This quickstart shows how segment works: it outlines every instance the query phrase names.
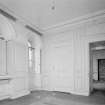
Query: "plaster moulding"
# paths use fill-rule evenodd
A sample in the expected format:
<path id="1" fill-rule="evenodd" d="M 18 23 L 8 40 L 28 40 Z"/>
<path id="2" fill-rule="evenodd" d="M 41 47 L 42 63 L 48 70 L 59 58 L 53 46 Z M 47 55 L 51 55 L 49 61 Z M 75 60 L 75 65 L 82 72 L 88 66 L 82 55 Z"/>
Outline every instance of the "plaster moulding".
<path id="1" fill-rule="evenodd" d="M 28 29 L 31 30 L 31 31 L 37 33 L 39 35 L 43 35 L 43 30 L 41 30 L 41 29 L 30 22 L 22 17 L 17 15 L 12 11 L 8 8 L 2 4 L 0 2 L 0 13 L 5 16 L 5 17 L 14 21 L 17 22 L 21 23 L 24 27 L 27 26 L 28 26 Z M 29 29 L 29 27 L 32 27 L 32 28 Z M 33 31 L 33 30 L 34 30 L 35 31 Z"/>
<path id="2" fill-rule="evenodd" d="M 83 26 L 88 27 L 93 25 L 105 23 L 105 10 L 102 10 L 97 12 L 89 14 L 88 14 L 84 16 L 79 17 L 72 20 L 67 21 L 60 24 L 57 24 L 50 27 L 44 28 L 43 29 L 44 33 L 46 34 L 53 33 L 51 34 L 55 33 L 59 33 L 72 30 L 80 27 L 85 27 Z"/>

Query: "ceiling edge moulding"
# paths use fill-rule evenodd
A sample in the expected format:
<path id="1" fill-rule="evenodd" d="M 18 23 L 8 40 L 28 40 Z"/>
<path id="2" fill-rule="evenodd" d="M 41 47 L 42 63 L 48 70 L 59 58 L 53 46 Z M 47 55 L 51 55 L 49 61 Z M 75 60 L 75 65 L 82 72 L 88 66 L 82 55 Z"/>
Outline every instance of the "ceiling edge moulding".
<path id="1" fill-rule="evenodd" d="M 6 17 L 14 21 L 18 20 L 13 16 L 1 9 L 0 10 L 0 14 L 1 14 Z"/>
<path id="2" fill-rule="evenodd" d="M 46 27 L 47 28 L 43 28 L 43 31 L 47 32 L 48 31 L 54 30 L 58 30 L 62 28 L 62 29 L 66 27 L 67 29 L 67 27 L 76 26 L 80 24 L 82 24 L 86 23 L 90 21 L 92 21 L 96 19 L 96 20 L 100 18 L 105 17 L 105 9 L 103 10 L 101 10 L 97 12 L 92 13 L 82 16 L 75 18 L 71 20 L 66 21 L 59 24 L 54 25 Z"/>
<path id="3" fill-rule="evenodd" d="M 0 2 L 0 14 L 1 14 L 7 18 L 15 22 L 19 22 L 20 23 L 25 27 L 31 31 L 41 36 L 43 35 L 43 31 L 28 21 L 20 16 L 18 16 L 12 11 L 2 4 Z"/>
<path id="4" fill-rule="evenodd" d="M 39 35 L 43 35 L 38 31 L 36 30 L 32 27 L 28 25 L 25 25 L 25 27 L 33 32 L 37 33 Z"/>
<path id="5" fill-rule="evenodd" d="M 0 40 L 5 40 L 5 38 L 4 37 L 0 37 Z"/>

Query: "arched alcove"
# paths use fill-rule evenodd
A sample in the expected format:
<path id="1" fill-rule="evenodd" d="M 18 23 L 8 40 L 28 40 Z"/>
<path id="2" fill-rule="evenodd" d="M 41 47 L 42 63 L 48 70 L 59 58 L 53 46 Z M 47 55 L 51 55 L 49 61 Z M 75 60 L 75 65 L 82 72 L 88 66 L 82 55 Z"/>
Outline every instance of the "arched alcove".
<path id="1" fill-rule="evenodd" d="M 16 36 L 15 30 L 14 29 L 12 25 L 8 19 L 1 14 L 0 15 L 0 37 L 2 37 L 7 40 L 10 40 L 15 38 Z"/>
<path id="2" fill-rule="evenodd" d="M 2 48 L 0 51 L 2 51 L 1 55 L 1 60 L 3 60 L 3 62 L 5 57 L 5 65 L 3 63 L 3 68 L 4 66 L 7 72 L 4 74 L 4 72 L 2 74 L 6 76 L 10 76 L 8 77 L 12 80 L 11 81 L 4 83 L 3 81 L 3 83 L 0 87 L 4 88 L 5 86 L 4 92 L 1 97 L 1 92 L 0 94 L 0 98 L 2 97 L 6 97 L 4 96 L 5 94 L 11 98 L 16 98 L 30 93 L 28 87 L 29 86 L 28 81 L 28 42 L 26 38 L 24 37 L 26 33 L 23 32 L 25 32 L 24 27 L 16 22 L 14 22 L 8 19 L 2 15 L 0 13 L 0 34 L 1 40 L 4 39 L 2 40 L 6 42 L 4 49 L 6 50 L 2 50 Z M 2 47 L 3 43 L 2 45 L 1 43 L 1 49 Z M 4 55 L 3 58 L 2 55 L 3 55 Z M 4 71 L 4 69 L 2 70 Z M 4 54 L 5 52 L 5 55 Z M 1 67 L 2 69 L 2 66 Z"/>
<path id="3" fill-rule="evenodd" d="M 10 40 L 14 39 L 16 35 L 15 31 L 12 25 L 8 19 L 4 16 L 1 14 L 0 15 L 0 75 L 4 75 L 8 74 L 7 69 L 7 52 L 8 54 L 7 49 L 7 41 Z"/>
<path id="4" fill-rule="evenodd" d="M 31 47 L 30 50 L 32 58 L 31 61 L 32 59 L 32 63 L 33 65 L 29 71 L 30 78 L 29 76 L 30 80 L 30 90 L 32 91 L 36 89 L 38 89 L 38 91 L 41 87 L 41 79 L 40 64 L 40 60 L 41 58 L 40 57 L 41 53 L 40 55 L 41 45 L 41 40 L 40 36 L 39 36 L 36 34 L 32 32 L 29 32 L 26 37 L 27 37 L 27 39 L 29 43 L 29 45 L 27 46 Z"/>

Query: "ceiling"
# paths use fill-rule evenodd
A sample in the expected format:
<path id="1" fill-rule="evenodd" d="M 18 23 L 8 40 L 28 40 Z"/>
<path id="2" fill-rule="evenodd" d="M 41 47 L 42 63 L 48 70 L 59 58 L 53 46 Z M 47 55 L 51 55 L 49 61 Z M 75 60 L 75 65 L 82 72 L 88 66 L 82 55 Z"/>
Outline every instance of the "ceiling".
<path id="1" fill-rule="evenodd" d="M 70 20 L 74 19 L 78 17 L 83 16 L 90 13 L 95 13 L 93 12 L 99 11 L 105 9 L 105 0 L 0 0 L 0 3 L 7 7 L 8 8 L 16 14 L 29 22 L 34 24 L 36 26 L 42 29 L 45 28 L 47 28 L 57 24 L 63 23 Z"/>

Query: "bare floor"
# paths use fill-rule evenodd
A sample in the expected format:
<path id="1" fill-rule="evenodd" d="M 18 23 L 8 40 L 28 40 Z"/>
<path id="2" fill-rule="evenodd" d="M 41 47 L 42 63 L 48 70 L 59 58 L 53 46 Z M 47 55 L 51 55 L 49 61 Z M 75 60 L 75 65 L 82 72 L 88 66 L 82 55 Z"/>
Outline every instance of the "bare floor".
<path id="1" fill-rule="evenodd" d="M 73 95 L 68 93 L 56 92 L 40 91 L 37 91 L 33 92 L 29 95 L 13 100 L 8 100 L 10 99 L 6 100 L 0 101 L 0 105 L 105 105 L 105 92 L 101 91 L 97 91 L 93 93 L 91 93 L 93 94 L 89 96 L 85 96 Z"/>

